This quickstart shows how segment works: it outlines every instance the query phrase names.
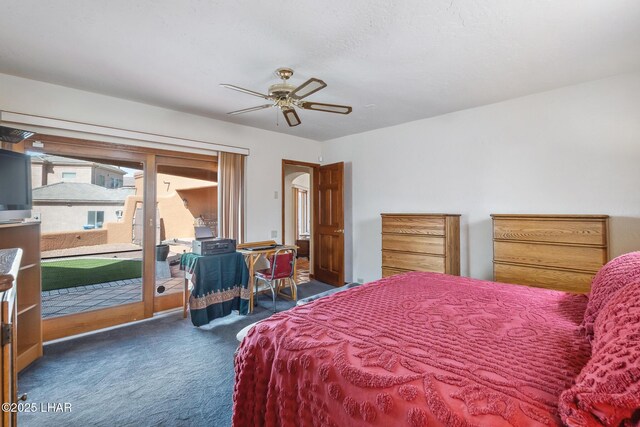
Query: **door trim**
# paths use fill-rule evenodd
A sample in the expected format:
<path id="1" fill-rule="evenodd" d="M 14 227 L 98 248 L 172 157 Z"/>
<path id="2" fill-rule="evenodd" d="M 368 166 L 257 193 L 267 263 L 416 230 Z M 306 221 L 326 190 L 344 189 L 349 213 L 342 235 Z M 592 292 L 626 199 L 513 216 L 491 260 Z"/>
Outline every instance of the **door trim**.
<path id="1" fill-rule="evenodd" d="M 119 305 L 111 307 L 44 319 L 42 320 L 44 342 L 88 332 L 135 321 L 145 318 L 145 302 L 138 302 Z"/>

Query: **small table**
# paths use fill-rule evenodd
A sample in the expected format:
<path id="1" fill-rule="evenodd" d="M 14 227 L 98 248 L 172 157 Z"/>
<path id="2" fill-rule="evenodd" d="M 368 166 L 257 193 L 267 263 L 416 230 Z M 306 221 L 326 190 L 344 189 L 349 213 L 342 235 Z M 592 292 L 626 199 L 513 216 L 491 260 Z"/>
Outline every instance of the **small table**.
<path id="1" fill-rule="evenodd" d="M 240 314 L 246 314 L 249 310 L 251 292 L 248 286 L 249 272 L 243 255 L 238 252 L 217 255 L 202 256 L 191 253 L 186 253 L 181 256 L 181 269 L 185 269 L 185 303 L 188 292 L 187 288 L 189 278 L 194 286 L 189 299 L 189 305 L 192 323 L 196 326 L 201 326 L 216 318 L 228 315 L 233 310 L 238 310 Z"/>
<path id="2" fill-rule="evenodd" d="M 273 254 L 280 249 L 297 249 L 297 246 L 293 245 L 278 245 L 278 246 L 271 248 L 256 250 L 242 249 L 238 249 L 238 252 L 245 256 L 249 271 L 249 281 L 250 285 L 249 287 L 251 295 L 249 299 L 249 312 L 252 312 L 254 308 L 255 264 L 261 256 L 267 257 Z M 294 278 L 296 275 L 297 271 L 297 262 L 294 266 Z"/>

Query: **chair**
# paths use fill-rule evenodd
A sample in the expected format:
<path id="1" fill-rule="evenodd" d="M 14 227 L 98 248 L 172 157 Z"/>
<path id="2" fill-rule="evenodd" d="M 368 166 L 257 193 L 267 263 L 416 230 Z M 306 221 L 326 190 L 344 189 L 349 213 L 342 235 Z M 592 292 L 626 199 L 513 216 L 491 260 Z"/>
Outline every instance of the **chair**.
<path id="1" fill-rule="evenodd" d="M 276 312 L 276 296 L 284 286 L 284 282 L 288 280 L 291 293 L 291 298 L 297 302 L 297 286 L 295 282 L 294 276 L 297 251 L 293 248 L 283 248 L 275 251 L 275 253 L 268 258 L 271 267 L 261 270 L 255 272 L 255 287 L 258 288 L 259 281 L 264 281 L 270 288 L 272 295 L 274 308 L 273 311 Z"/>

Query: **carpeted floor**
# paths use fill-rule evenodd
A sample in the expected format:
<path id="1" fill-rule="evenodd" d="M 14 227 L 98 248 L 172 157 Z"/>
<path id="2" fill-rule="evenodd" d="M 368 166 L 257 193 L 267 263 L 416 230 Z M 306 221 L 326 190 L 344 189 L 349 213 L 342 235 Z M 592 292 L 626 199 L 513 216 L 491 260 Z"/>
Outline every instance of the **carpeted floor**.
<path id="1" fill-rule="evenodd" d="M 22 372 L 19 377 L 19 392 L 28 394 L 28 402 L 37 404 L 58 403 L 71 403 L 71 411 L 66 413 L 40 412 L 19 414 L 18 423 L 23 426 L 216 426 L 230 426 L 232 411 L 232 394 L 234 378 L 233 355 L 237 347 L 236 333 L 247 325 L 272 315 L 270 296 L 260 295 L 258 306 L 252 315 L 244 316 L 235 314 L 216 320 L 201 328 L 196 328 L 179 313 L 173 314 L 132 325 L 45 346 L 44 356 Z M 299 299 L 333 288 L 320 282 L 313 281 L 298 287 Z M 293 302 L 278 299 L 278 312 L 293 307 Z"/>

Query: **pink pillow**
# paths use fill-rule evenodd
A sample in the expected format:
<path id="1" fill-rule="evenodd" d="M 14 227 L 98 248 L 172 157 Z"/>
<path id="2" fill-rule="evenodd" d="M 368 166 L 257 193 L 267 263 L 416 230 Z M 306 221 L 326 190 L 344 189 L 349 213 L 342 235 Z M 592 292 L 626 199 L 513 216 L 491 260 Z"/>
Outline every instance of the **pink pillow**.
<path id="1" fill-rule="evenodd" d="M 594 336 L 592 348 L 592 356 L 576 379 L 575 385 L 561 394 L 558 408 L 563 421 L 569 426 L 633 426 L 640 422 L 640 279 L 617 291 L 602 308 L 594 324 Z"/>
<path id="2" fill-rule="evenodd" d="M 592 281 L 588 304 L 584 314 L 582 325 L 583 329 L 590 339 L 593 335 L 593 325 L 601 309 L 616 292 L 627 284 L 636 280 L 640 279 L 640 252 L 632 252 L 617 257 L 609 262 L 601 268 Z"/>

